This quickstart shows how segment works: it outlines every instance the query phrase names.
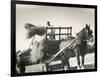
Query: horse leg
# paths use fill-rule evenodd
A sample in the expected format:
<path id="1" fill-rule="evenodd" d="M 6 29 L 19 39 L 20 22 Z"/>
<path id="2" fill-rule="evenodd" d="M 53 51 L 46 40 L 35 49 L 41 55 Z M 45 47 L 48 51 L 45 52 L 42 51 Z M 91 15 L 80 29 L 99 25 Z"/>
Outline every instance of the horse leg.
<path id="1" fill-rule="evenodd" d="M 68 65 L 69 67 L 68 60 L 68 59 L 64 52 L 61 54 L 61 58 L 63 59 L 61 59 L 63 67 L 64 72 L 65 71 L 68 70 Z"/>
<path id="2" fill-rule="evenodd" d="M 16 73 L 20 73 L 19 72 L 18 62 L 16 65 Z"/>
<path id="3" fill-rule="evenodd" d="M 82 57 L 82 62 L 81 69 L 84 69 L 84 54 Z"/>
<path id="4" fill-rule="evenodd" d="M 67 66 L 68 64 L 68 68 L 70 71 L 70 67 L 69 58 L 67 64 L 68 62 Z"/>
<path id="5" fill-rule="evenodd" d="M 24 65 L 20 65 L 19 67 L 20 73 L 23 73 L 21 74 L 25 73 L 25 66 Z"/>
<path id="6" fill-rule="evenodd" d="M 77 59 L 78 67 L 76 68 L 80 69 L 81 67 L 80 62 L 80 58 L 77 54 Z"/>
<path id="7" fill-rule="evenodd" d="M 81 54 L 81 69 L 84 69 L 84 62 L 85 52 L 85 48 L 82 47 Z"/>
<path id="8" fill-rule="evenodd" d="M 80 53 L 78 46 L 75 50 L 77 61 L 78 66 L 77 69 L 80 69 L 81 68 L 80 63 L 80 56 L 79 51 Z"/>
<path id="9" fill-rule="evenodd" d="M 50 64 L 46 63 L 46 70 L 48 73 L 49 69 L 49 65 Z"/>
<path id="10" fill-rule="evenodd" d="M 46 65 L 43 65 L 42 68 L 42 72 L 46 72 Z"/>
<path id="11" fill-rule="evenodd" d="M 64 70 L 67 71 L 65 70 L 70 70 L 69 58 L 66 58 L 64 62 Z"/>
<path id="12" fill-rule="evenodd" d="M 61 60 L 63 68 L 63 72 L 65 69 L 64 70 L 65 66 L 64 68 L 65 64 L 64 62 L 65 58 L 64 53 L 61 53 L 60 56 L 61 56 Z"/>
<path id="13" fill-rule="evenodd" d="M 61 59 L 63 67 L 64 72 L 65 71 L 70 69 L 69 58 L 68 54 L 67 56 L 65 52 L 65 50 L 61 55 Z"/>
<path id="14" fill-rule="evenodd" d="M 64 72 L 64 64 L 62 60 L 61 59 L 62 63 L 63 70 Z"/>

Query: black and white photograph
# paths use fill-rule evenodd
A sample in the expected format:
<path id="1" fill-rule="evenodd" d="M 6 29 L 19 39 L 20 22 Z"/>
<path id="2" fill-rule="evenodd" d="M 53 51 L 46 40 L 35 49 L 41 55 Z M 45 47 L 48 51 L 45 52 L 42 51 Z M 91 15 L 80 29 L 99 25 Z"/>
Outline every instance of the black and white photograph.
<path id="1" fill-rule="evenodd" d="M 78 71 L 78 72 L 87 70 L 89 71 L 94 70 L 97 68 L 96 65 L 96 53 L 97 51 L 95 45 L 96 47 L 96 6 L 90 6 L 82 5 L 84 6 L 78 5 L 76 7 L 72 4 L 64 4 L 64 7 L 63 5 L 59 3 L 60 4 L 54 3 L 56 4 L 50 3 L 45 3 L 33 2 L 33 4 L 29 4 L 23 3 L 25 4 L 17 3 L 15 4 L 16 8 L 15 6 L 15 23 L 16 27 L 15 37 L 15 54 L 16 58 L 14 59 L 15 61 L 15 66 L 16 74 L 22 74 L 22 75 L 30 73 L 34 75 L 36 73 L 42 73 L 43 71 L 43 74 L 48 73 L 54 73 L 59 72 L 63 73 L 64 72 L 68 73 L 72 71 Z"/>

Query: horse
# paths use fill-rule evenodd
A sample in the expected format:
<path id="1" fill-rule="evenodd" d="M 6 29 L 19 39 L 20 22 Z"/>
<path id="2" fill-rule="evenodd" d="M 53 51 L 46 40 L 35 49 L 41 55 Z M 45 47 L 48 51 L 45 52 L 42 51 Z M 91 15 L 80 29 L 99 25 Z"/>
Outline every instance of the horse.
<path id="1" fill-rule="evenodd" d="M 58 51 L 59 47 L 59 46 L 61 42 L 62 41 L 52 41 L 46 38 L 46 27 L 42 27 L 44 26 L 40 27 L 36 26 L 32 24 L 27 23 L 25 26 L 25 30 L 26 29 L 28 33 L 27 34 L 27 39 L 34 37 L 36 35 L 42 36 L 41 37 L 41 41 L 39 42 L 36 41 L 32 43 L 32 49 L 28 49 L 23 51 L 23 53 L 20 53 L 19 57 L 17 53 L 18 63 L 17 61 L 18 64 L 17 65 L 20 71 L 20 73 L 25 73 L 25 66 L 37 64 L 41 63 L 45 63 L 45 61 L 49 58 L 51 58 L 49 57 L 53 54 L 56 54 L 59 50 Z"/>
<path id="2" fill-rule="evenodd" d="M 60 50 L 61 49 L 64 47 L 73 40 L 75 40 L 73 44 L 72 44 L 68 47 L 62 52 L 62 62 L 65 67 L 64 68 L 65 70 L 70 69 L 70 65 L 69 61 L 70 57 L 77 57 L 77 61 L 78 67 L 76 68 L 80 69 L 84 69 L 84 57 L 87 52 L 88 54 L 89 49 L 92 49 L 88 47 L 92 47 L 90 46 L 87 44 L 89 40 L 90 41 L 93 37 L 92 33 L 94 32 L 89 28 L 91 27 L 86 24 L 85 28 L 84 28 L 78 33 L 77 33 L 76 37 L 70 37 L 66 39 L 66 40 L 61 42 L 60 46 Z M 80 56 L 82 57 L 82 61 L 80 64 L 80 59 L 81 61 Z M 91 48 L 95 49 L 94 48 L 94 47 Z"/>

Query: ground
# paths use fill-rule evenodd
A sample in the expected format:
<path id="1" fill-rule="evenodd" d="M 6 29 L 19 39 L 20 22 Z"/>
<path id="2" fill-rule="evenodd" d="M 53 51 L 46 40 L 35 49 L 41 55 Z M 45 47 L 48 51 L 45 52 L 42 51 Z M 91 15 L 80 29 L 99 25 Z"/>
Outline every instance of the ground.
<path id="1" fill-rule="evenodd" d="M 91 54 L 86 54 L 85 59 L 85 69 L 93 69 L 94 68 L 95 60 L 95 54 L 93 53 L 89 53 Z M 39 72 L 46 71 L 46 69 L 45 64 L 35 64 L 37 65 L 26 66 L 26 72 L 25 70 L 26 73 L 31 72 Z M 69 61 L 71 66 L 71 70 L 75 70 L 77 66 L 77 62 L 76 57 L 72 57 L 72 59 L 71 57 Z M 60 69 L 55 69 L 55 71 L 59 71 L 63 69 L 61 68 L 59 68 L 59 64 L 61 64 L 61 63 L 60 59 L 59 61 L 52 62 L 51 65 L 55 66 L 54 65 Z M 53 67 L 53 68 L 54 68 L 55 67 Z"/>

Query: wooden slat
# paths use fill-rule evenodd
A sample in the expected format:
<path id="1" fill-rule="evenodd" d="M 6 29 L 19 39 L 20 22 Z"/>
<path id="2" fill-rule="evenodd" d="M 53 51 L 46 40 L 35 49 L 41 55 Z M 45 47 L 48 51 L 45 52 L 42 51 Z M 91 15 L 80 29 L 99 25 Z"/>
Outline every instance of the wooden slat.
<path id="1" fill-rule="evenodd" d="M 61 27 L 59 27 L 59 40 L 61 39 L 61 35 L 60 37 L 61 33 Z"/>
<path id="2" fill-rule="evenodd" d="M 47 26 L 46 28 L 46 40 L 47 38 Z"/>
<path id="3" fill-rule="evenodd" d="M 63 65 L 61 64 L 56 64 L 58 65 L 53 65 L 49 66 L 50 70 L 55 70 L 63 68 Z"/>
<path id="4" fill-rule="evenodd" d="M 66 35 L 68 38 L 70 36 L 71 38 L 72 32 L 72 26 L 68 27 L 46 27 L 46 38 L 49 38 L 47 37 L 51 35 L 52 34 L 48 34 L 47 31 L 49 29 L 58 29 L 59 31 L 59 32 L 54 34 L 54 35 L 59 37 L 58 40 L 61 40 L 61 35 Z M 66 29 L 66 33 L 61 33 L 62 28 L 63 29 Z"/>
<path id="5" fill-rule="evenodd" d="M 71 26 L 70 33 L 70 38 L 72 35 L 72 28 Z"/>
<path id="6" fill-rule="evenodd" d="M 59 29 L 59 27 L 47 27 L 47 29 Z M 61 27 L 61 29 L 71 29 L 71 27 Z"/>
<path id="7" fill-rule="evenodd" d="M 54 35 L 70 35 L 70 33 L 60 33 L 62 34 L 57 33 Z M 50 36 L 52 34 L 47 34 L 47 36 Z"/>

